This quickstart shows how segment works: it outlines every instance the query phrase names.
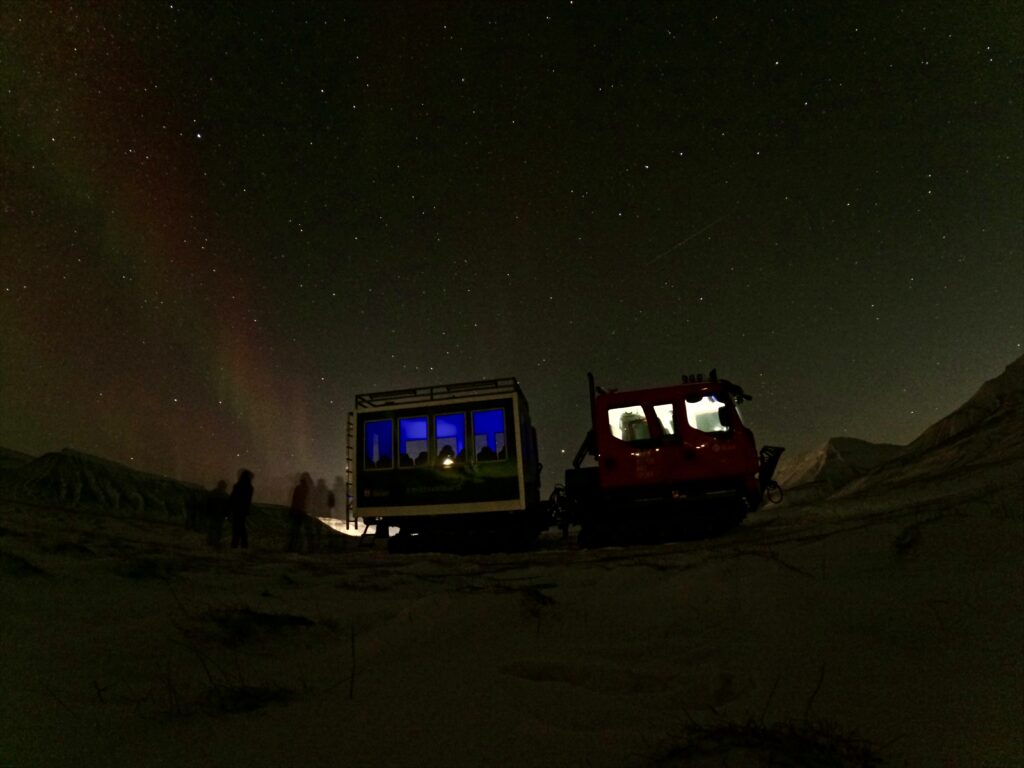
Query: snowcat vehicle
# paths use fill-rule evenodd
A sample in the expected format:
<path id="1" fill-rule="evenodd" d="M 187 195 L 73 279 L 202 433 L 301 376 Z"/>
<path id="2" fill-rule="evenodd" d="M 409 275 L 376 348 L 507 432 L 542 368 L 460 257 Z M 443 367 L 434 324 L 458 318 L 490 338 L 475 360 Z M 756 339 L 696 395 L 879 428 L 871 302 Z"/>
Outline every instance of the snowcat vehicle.
<path id="1" fill-rule="evenodd" d="M 527 400 L 514 377 L 357 395 L 354 411 L 349 414 L 348 463 L 350 513 L 376 528 L 378 537 L 386 537 L 388 529 L 397 527 L 401 538 L 417 535 L 455 536 L 462 532 L 502 533 L 528 542 L 550 525 L 550 517 L 540 498 L 540 470 L 536 434 L 530 418 Z"/>
<path id="2" fill-rule="evenodd" d="M 564 488 L 556 489 L 554 503 L 563 531 L 573 522 L 582 525 L 582 538 L 611 538 L 636 524 L 676 527 L 702 533 L 718 533 L 736 525 L 767 498 L 781 501 L 781 489 L 771 480 L 783 448 L 768 445 L 758 451 L 752 431 L 740 419 L 739 404 L 752 398 L 739 386 L 721 378 L 712 370 L 707 380 L 701 375 L 685 375 L 681 383 L 657 388 L 624 391 L 608 390 L 595 386 L 593 374 L 588 374 L 592 425 L 566 474 Z M 596 459 L 596 466 L 582 466 L 588 455 Z"/>

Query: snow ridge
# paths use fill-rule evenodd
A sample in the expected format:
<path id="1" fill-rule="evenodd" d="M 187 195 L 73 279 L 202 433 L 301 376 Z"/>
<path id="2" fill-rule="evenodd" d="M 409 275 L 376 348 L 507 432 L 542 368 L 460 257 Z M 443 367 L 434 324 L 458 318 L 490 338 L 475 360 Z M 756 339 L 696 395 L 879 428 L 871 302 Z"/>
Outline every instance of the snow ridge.
<path id="1" fill-rule="evenodd" d="M 815 450 L 781 460 L 777 478 L 793 504 L 833 497 L 844 497 L 913 483 L 954 481 L 970 467 L 999 467 L 1024 462 L 1024 359 L 1023 355 L 1007 366 L 1002 374 L 985 382 L 971 398 L 954 411 L 926 429 L 908 445 L 876 444 L 853 438 L 833 438 Z M 975 474 L 974 481 L 1002 482 L 1006 472 Z"/>

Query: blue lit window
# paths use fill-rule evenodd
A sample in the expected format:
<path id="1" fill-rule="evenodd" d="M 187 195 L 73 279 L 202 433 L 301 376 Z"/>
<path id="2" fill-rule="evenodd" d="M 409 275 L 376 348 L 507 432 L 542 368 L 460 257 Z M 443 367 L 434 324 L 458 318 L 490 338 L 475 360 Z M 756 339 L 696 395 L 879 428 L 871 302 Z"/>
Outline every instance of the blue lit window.
<path id="1" fill-rule="evenodd" d="M 399 466 L 420 466 L 426 464 L 428 459 L 428 417 L 399 418 Z"/>
<path id="2" fill-rule="evenodd" d="M 392 420 L 365 421 L 364 450 L 364 467 L 369 468 L 391 468 L 393 464 L 392 433 Z"/>
<path id="3" fill-rule="evenodd" d="M 449 414 L 435 416 L 435 441 L 437 456 L 440 461 L 448 460 L 448 465 L 455 461 L 463 461 L 465 457 L 465 414 Z"/>
<path id="4" fill-rule="evenodd" d="M 506 458 L 506 451 L 504 410 L 500 408 L 482 411 L 477 411 L 472 414 L 474 445 L 474 454 L 477 461 L 492 461 Z"/>

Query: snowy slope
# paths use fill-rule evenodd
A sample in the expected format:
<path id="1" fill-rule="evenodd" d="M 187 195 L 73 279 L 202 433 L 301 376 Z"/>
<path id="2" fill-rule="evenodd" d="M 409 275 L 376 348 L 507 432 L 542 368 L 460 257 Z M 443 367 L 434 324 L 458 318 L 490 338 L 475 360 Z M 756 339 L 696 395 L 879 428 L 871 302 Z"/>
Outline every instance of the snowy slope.
<path id="1" fill-rule="evenodd" d="M 880 464 L 890 460 L 902 453 L 906 447 L 890 444 L 876 444 L 854 438 L 844 437 L 834 437 L 816 449 L 803 454 L 797 454 L 787 461 L 787 455 L 783 453 L 775 479 L 786 489 L 793 489 L 809 484 L 818 483 L 831 490 L 835 490 Z"/>
<path id="2" fill-rule="evenodd" d="M 929 427 L 907 446 L 876 444 L 850 438 L 835 438 L 814 451 L 788 458 L 784 454 L 776 477 L 786 491 L 788 503 L 803 503 L 878 491 L 882 489 L 918 483 L 957 484 L 966 467 L 991 469 L 971 473 L 970 484 L 982 486 L 1005 482 L 1006 476 L 998 466 L 1024 460 L 1024 361 L 1024 356 L 1011 363 L 1001 375 L 984 383 L 970 399 L 950 414 Z M 941 495 L 949 489 L 932 488 L 927 493 Z"/>
<path id="3" fill-rule="evenodd" d="M 892 461 L 879 466 L 842 488 L 837 495 L 846 496 L 862 493 L 877 493 L 883 489 L 923 485 L 929 495 L 944 495 L 948 489 L 958 488 L 963 492 L 983 492 L 986 487 L 1009 483 L 1024 484 L 1024 473 L 1017 476 L 1007 475 L 1002 468 L 1024 464 L 1024 358 L 1019 358 L 999 376 L 986 382 L 965 404 L 927 429 L 908 446 L 906 453 Z"/>
<path id="4" fill-rule="evenodd" d="M 847 496 L 862 493 L 879 493 L 882 489 L 916 485 L 929 486 L 929 494 L 944 495 L 947 489 L 958 488 L 966 492 L 981 492 L 988 486 L 997 486 L 1009 483 L 1019 485 L 1024 484 L 1024 411 L 1019 406 L 992 413 L 981 423 L 961 431 L 932 448 L 906 456 L 881 466 L 843 487 L 836 495 Z M 1001 468 L 1014 466 L 1020 468 L 1016 475 L 1005 473 Z"/>
<path id="5" fill-rule="evenodd" d="M 395 555 L 364 549 L 336 555 L 290 555 L 257 534 L 248 552 L 211 551 L 201 535 L 162 521 L 0 504 L 0 603 L 3 607 L 0 702 L 0 763 L 16 766 L 306 766 L 667 768 L 671 766 L 1010 766 L 1023 762 L 1023 552 L 1018 493 L 866 510 L 857 499 L 787 517 L 774 506 L 719 540 L 585 551 L 572 546 L 508 555 Z"/>
<path id="6" fill-rule="evenodd" d="M 984 383 L 975 394 L 959 408 L 927 429 L 907 447 L 910 454 L 922 454 L 940 447 L 967 435 L 972 431 L 984 428 L 988 422 L 1003 419 L 1009 414 L 1016 413 L 1018 418 L 1024 403 L 1024 355 L 1009 365 L 1002 374 Z"/>

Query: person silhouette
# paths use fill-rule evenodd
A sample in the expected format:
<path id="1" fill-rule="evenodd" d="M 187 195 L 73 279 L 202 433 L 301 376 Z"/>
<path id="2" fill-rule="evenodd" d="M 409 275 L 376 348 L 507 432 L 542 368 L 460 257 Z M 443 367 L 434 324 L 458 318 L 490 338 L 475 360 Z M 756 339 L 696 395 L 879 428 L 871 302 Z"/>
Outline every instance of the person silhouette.
<path id="1" fill-rule="evenodd" d="M 299 481 L 293 491 L 290 508 L 290 528 L 287 549 L 291 552 L 301 552 L 303 548 L 303 534 L 308 528 L 307 522 L 313 487 L 312 478 L 308 472 L 302 472 Z"/>
<path id="2" fill-rule="evenodd" d="M 250 511 L 254 489 L 252 483 L 254 476 L 252 472 L 242 468 L 239 472 L 239 479 L 235 484 L 228 500 L 228 507 L 232 523 L 232 539 L 231 548 L 248 549 L 248 538 L 246 526 L 246 521 Z"/>

